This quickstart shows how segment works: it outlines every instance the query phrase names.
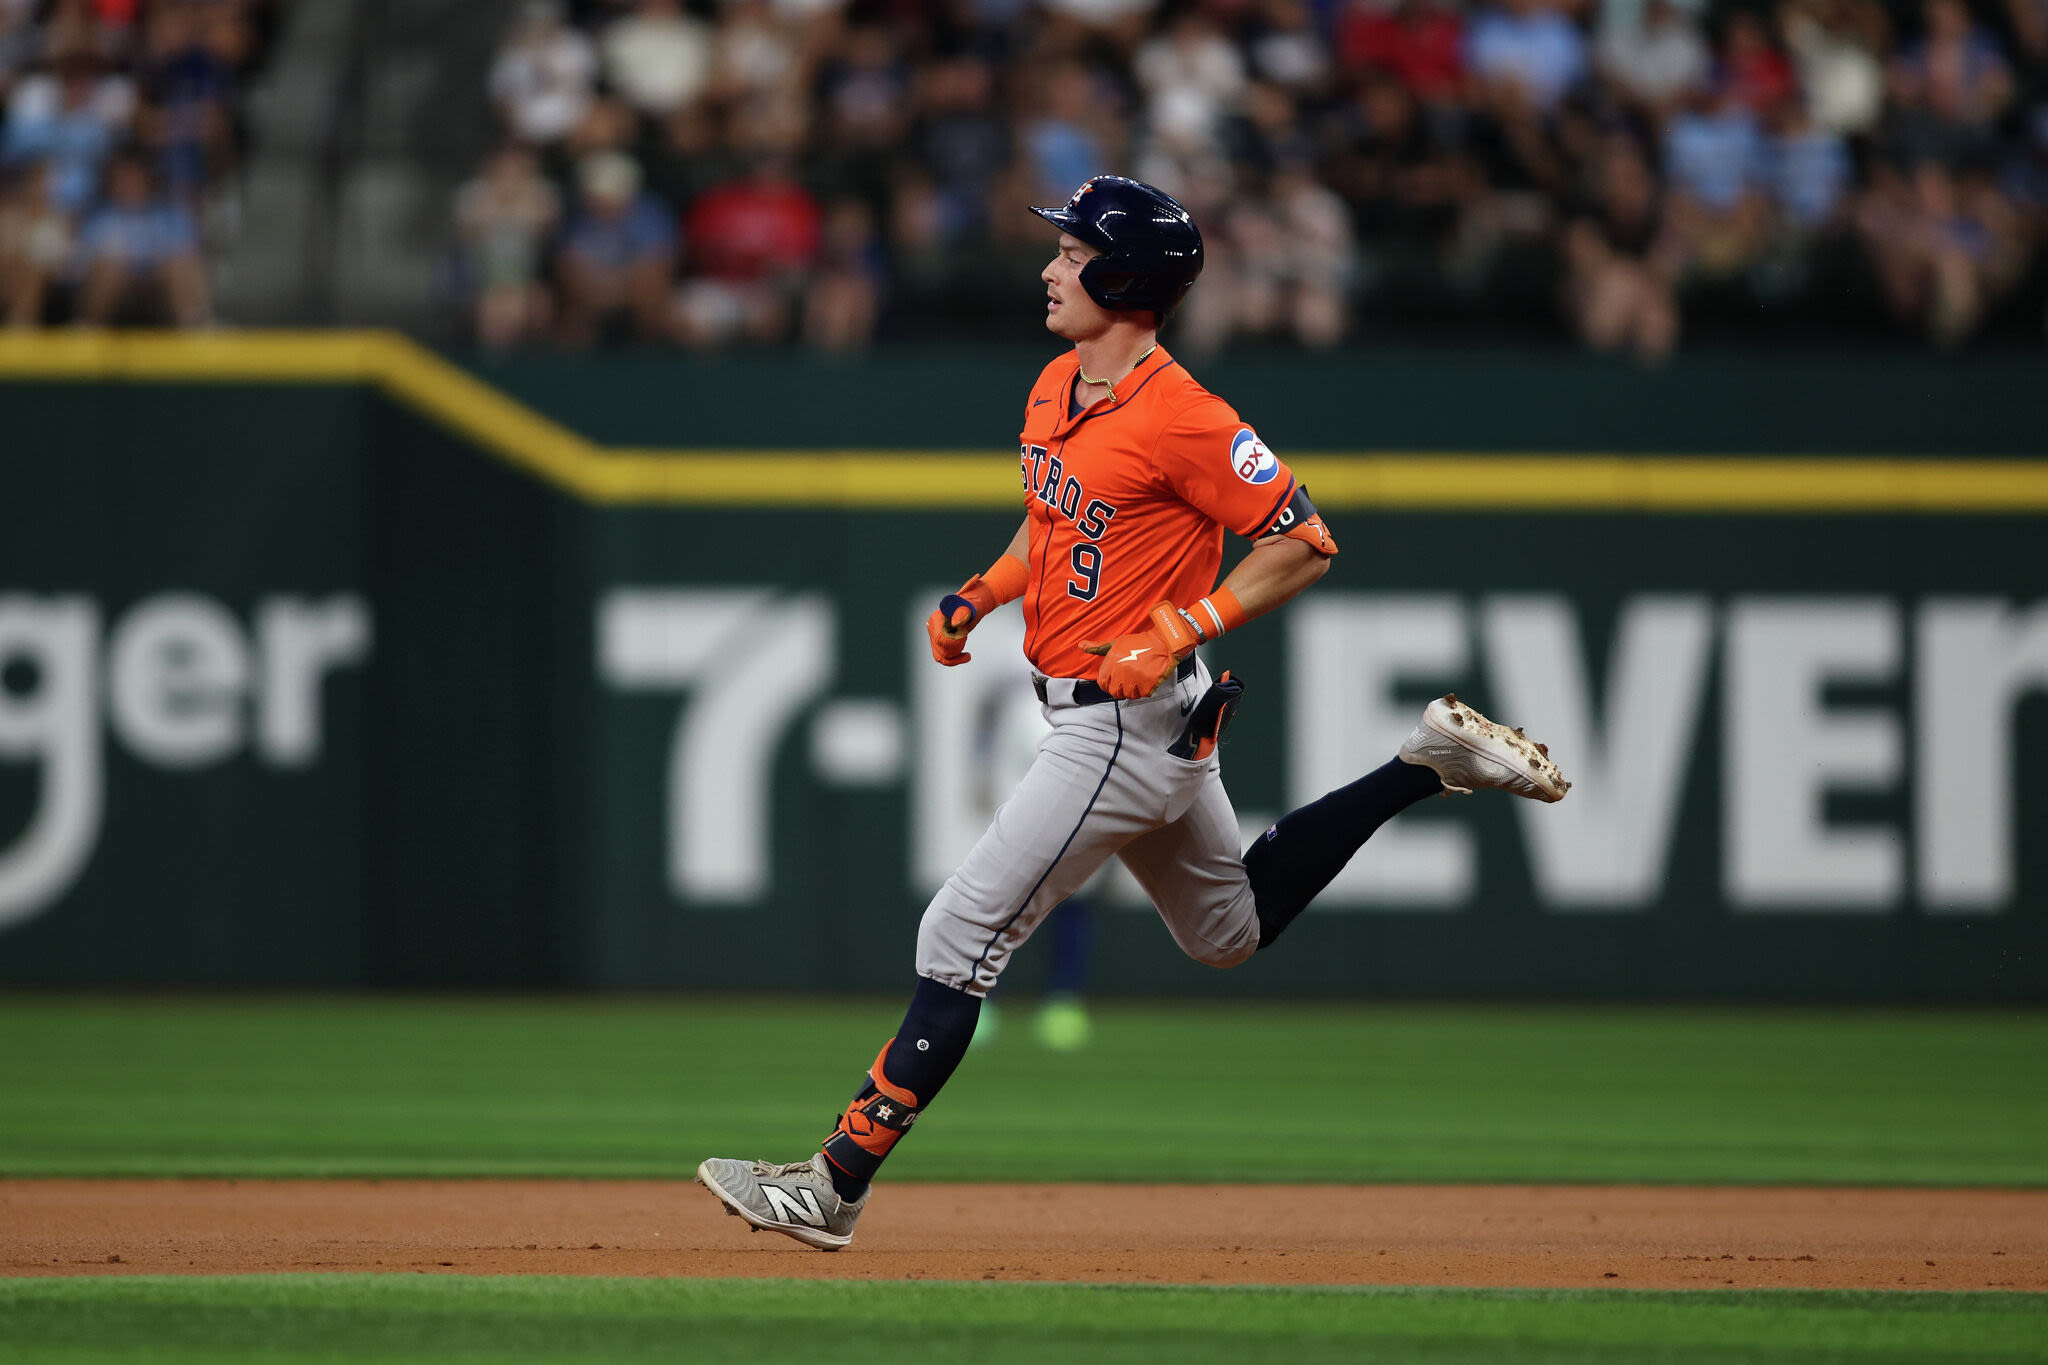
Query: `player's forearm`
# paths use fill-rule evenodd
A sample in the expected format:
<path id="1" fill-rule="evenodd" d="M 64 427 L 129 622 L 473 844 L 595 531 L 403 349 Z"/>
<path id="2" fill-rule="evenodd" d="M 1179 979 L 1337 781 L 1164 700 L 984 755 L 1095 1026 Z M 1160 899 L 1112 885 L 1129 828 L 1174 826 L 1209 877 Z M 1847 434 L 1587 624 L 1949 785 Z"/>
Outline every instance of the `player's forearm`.
<path id="1" fill-rule="evenodd" d="M 1149 613 L 1146 626 L 1137 633 L 1106 641 L 1083 641 L 1079 647 L 1084 653 L 1104 656 L 1103 682 L 1113 696 L 1128 700 L 1153 695 L 1175 659 L 1183 659 L 1197 647 L 1288 601 L 1326 572 L 1329 557 L 1305 540 L 1291 535 L 1277 535 L 1258 542 L 1215 592 L 1186 607 L 1162 600 Z M 1316 543 L 1328 543 L 1327 536 L 1319 535 Z"/>
<path id="2" fill-rule="evenodd" d="M 979 616 L 1022 595 L 1029 580 L 1030 521 L 1028 516 L 1020 525 L 1006 549 L 985 571 L 969 583 L 984 585 L 984 594 L 979 597 L 969 594 Z"/>
<path id="3" fill-rule="evenodd" d="M 973 610 L 968 626 L 998 607 L 1021 596 L 1028 582 L 1029 566 L 1030 521 L 1026 518 L 1003 553 L 994 560 L 987 570 L 970 578 L 956 596 Z"/>
<path id="4" fill-rule="evenodd" d="M 1027 515 L 1021 522 L 1011 541 L 1003 553 L 1007 556 L 1015 558 L 1029 568 L 1030 519 Z"/>
<path id="5" fill-rule="evenodd" d="M 1330 558 L 1298 539 L 1275 537 L 1255 545 L 1225 579 L 1221 587 L 1234 596 L 1246 619 L 1256 618 L 1283 605 L 1321 577 L 1330 566 Z"/>

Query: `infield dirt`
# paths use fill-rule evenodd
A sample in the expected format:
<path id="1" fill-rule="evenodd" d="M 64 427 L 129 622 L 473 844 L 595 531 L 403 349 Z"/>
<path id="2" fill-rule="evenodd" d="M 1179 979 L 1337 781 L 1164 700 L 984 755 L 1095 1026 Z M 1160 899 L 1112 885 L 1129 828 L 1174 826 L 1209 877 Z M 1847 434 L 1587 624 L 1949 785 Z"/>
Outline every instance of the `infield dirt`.
<path id="1" fill-rule="evenodd" d="M 880 1188 L 851 1249 L 828 1255 L 746 1227 L 690 1182 L 610 1181 L 21 1180 L 0 1182 L 0 1275 L 231 1273 L 343 1271 L 1197 1283 L 1279 1283 L 1642 1288 L 1839 1288 L 2048 1290 L 2048 1190 L 1550 1186 L 1441 1186 L 893 1184 Z"/>

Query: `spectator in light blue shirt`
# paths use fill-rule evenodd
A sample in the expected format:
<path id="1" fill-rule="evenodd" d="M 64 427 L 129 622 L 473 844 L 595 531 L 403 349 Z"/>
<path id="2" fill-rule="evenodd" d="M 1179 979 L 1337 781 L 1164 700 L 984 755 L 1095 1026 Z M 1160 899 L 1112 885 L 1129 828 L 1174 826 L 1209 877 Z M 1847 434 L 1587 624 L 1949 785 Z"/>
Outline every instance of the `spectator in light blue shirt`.
<path id="1" fill-rule="evenodd" d="M 1726 88 L 1718 95 L 1674 116 L 1666 128 L 1663 156 L 1670 197 L 1669 214 L 1687 248 L 1691 263 L 1711 275 L 1726 275 L 1747 266 L 1761 248 L 1767 223 L 1765 142 L 1754 115 Z"/>
<path id="2" fill-rule="evenodd" d="M 176 326 L 195 327 L 208 321 L 208 301 L 197 228 L 189 211 L 157 194 L 147 163 L 131 153 L 114 159 L 107 175 L 107 202 L 87 219 L 80 235 L 80 257 L 84 275 L 77 320 L 86 325 L 105 325 L 115 321 L 160 321 L 167 315 Z"/>
<path id="3" fill-rule="evenodd" d="M 1105 162 L 1104 150 L 1095 129 L 1103 100 L 1095 77 L 1078 64 L 1069 62 L 1056 67 L 1047 78 L 1042 112 L 1023 127 L 1021 141 L 1033 174 L 1035 192 L 1053 200 L 1071 194 L 1074 187 L 1096 174 Z"/>
<path id="4" fill-rule="evenodd" d="M 1759 186 L 1762 178 L 1764 145 L 1754 118 L 1748 110 L 1731 100 L 1722 100 L 1712 107 L 1679 113 L 1668 124 L 1664 148 L 1667 177 L 1674 191 L 1688 196 L 1706 209 L 1718 213 L 1731 212 Z"/>
<path id="5" fill-rule="evenodd" d="M 13 103 L 0 144 L 0 167 L 10 168 L 37 161 L 46 161 L 51 173 L 50 189 L 59 207 L 68 212 L 78 213 L 92 201 L 104 161 L 115 145 L 115 133 L 95 106 L 96 79 L 87 68 L 74 68 L 64 73 L 57 102 L 53 107 L 23 110 L 20 100 Z"/>
<path id="6" fill-rule="evenodd" d="M 1546 112 L 1554 109 L 1587 72 L 1586 41 L 1569 18 L 1542 0 L 1503 0 L 1474 16 L 1466 35 L 1467 67 L 1489 87 L 1497 101 L 1502 98 Z"/>
<path id="7" fill-rule="evenodd" d="M 1818 233 L 1833 225 L 1843 209 L 1853 178 L 1853 166 L 1847 146 L 1838 134 L 1813 126 L 1801 99 L 1783 100 L 1774 115 L 1773 128 L 1765 150 L 1764 172 L 1769 195 L 1783 222 L 1802 236 Z"/>

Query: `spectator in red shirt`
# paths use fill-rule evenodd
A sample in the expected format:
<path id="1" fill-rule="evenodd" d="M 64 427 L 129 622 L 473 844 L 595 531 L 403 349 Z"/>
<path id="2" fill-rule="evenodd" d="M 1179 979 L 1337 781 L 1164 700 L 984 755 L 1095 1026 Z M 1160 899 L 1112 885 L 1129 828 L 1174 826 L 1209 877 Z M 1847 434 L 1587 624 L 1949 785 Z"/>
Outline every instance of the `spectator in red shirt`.
<path id="1" fill-rule="evenodd" d="M 1773 109 L 1783 100 L 1796 93 L 1793 68 L 1787 56 L 1775 46 L 1762 21 L 1750 11 L 1736 11 L 1729 19 L 1723 42 L 1722 85 L 1736 102 L 1760 117 Z"/>
<path id="2" fill-rule="evenodd" d="M 1398 8 L 1388 9 L 1360 0 L 1341 17 L 1338 36 L 1340 62 L 1349 70 L 1376 69 L 1391 73 L 1422 103 L 1445 104 L 1458 100 L 1463 80 L 1463 27 L 1460 18 L 1438 0 L 1403 0 Z"/>
<path id="3" fill-rule="evenodd" d="M 715 187 L 697 200 L 687 212 L 684 236 L 689 245 L 691 276 L 681 293 L 678 323 L 683 341 L 694 346 L 713 345 L 739 335 L 765 342 L 786 334 L 793 303 L 800 297 L 821 245 L 822 215 L 818 202 L 794 179 L 788 159 L 769 155 L 746 178 Z"/>

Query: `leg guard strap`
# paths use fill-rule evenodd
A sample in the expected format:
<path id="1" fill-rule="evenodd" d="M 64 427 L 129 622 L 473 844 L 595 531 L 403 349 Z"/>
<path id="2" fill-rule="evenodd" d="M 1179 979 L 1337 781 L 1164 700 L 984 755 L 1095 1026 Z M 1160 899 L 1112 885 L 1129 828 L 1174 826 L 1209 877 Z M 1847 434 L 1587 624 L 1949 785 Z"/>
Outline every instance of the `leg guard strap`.
<path id="1" fill-rule="evenodd" d="M 871 1180 L 896 1141 L 912 1126 L 921 1110 L 915 1094 L 887 1080 L 883 1066 L 893 1038 L 881 1050 L 869 1072 L 869 1080 L 840 1117 L 832 1134 L 824 1141 L 823 1150 L 828 1159 L 846 1173 L 862 1180 Z"/>

